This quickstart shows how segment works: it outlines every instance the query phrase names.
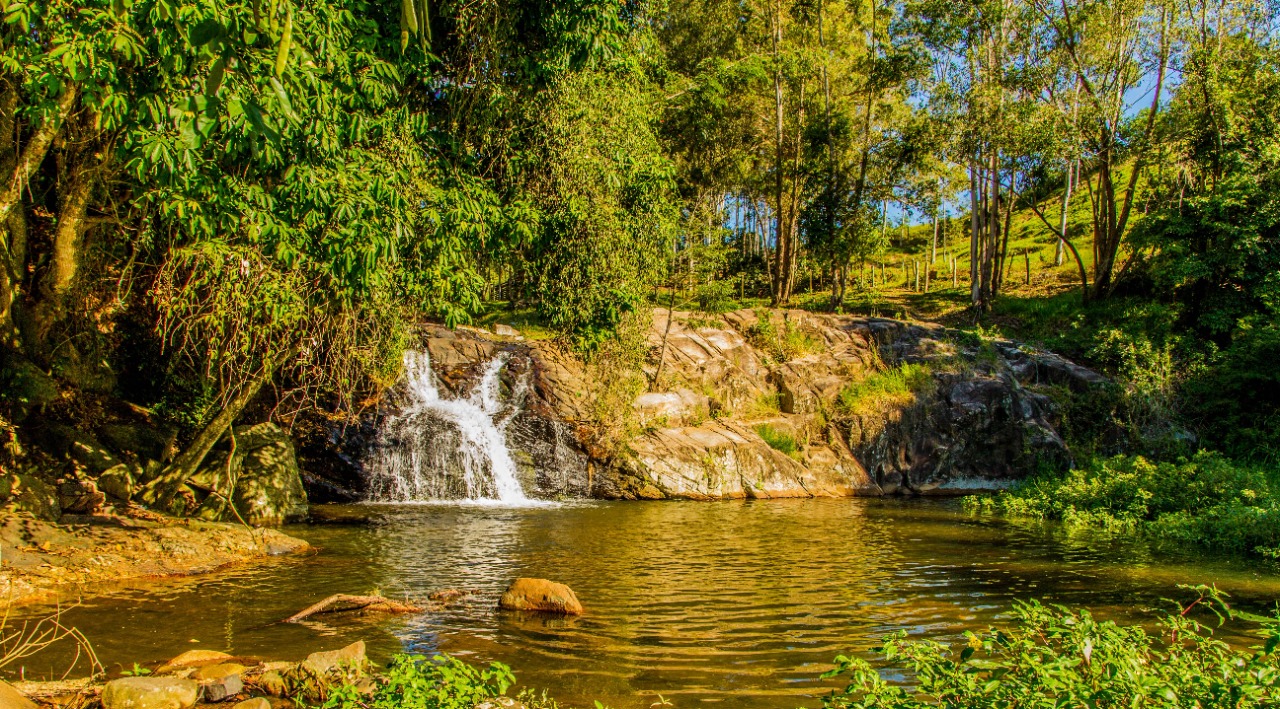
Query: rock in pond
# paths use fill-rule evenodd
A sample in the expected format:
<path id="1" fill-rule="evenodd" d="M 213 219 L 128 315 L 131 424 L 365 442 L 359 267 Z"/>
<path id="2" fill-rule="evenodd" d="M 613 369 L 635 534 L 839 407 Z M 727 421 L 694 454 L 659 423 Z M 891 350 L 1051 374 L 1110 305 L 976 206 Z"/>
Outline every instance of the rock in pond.
<path id="1" fill-rule="evenodd" d="M 200 667 L 208 665 L 215 665 L 224 663 L 232 659 L 232 656 L 224 652 L 209 650 L 197 649 L 184 652 L 170 660 L 157 670 L 157 674 L 167 674 L 183 668 Z"/>
<path id="2" fill-rule="evenodd" d="M 306 658 L 300 665 L 301 668 L 317 675 L 323 675 L 334 669 L 345 668 L 362 669 L 366 661 L 365 646 L 364 641 L 358 641 L 339 650 L 313 653 Z"/>
<path id="3" fill-rule="evenodd" d="M 240 675 L 248 668 L 235 663 L 224 663 L 202 667 L 191 676 L 201 683 L 206 701 L 215 702 L 222 701 L 242 691 L 244 685 Z"/>
<path id="4" fill-rule="evenodd" d="M 271 704 L 269 700 L 261 697 L 256 697 L 239 702 L 234 705 L 232 709 L 271 709 Z"/>
<path id="5" fill-rule="evenodd" d="M 169 677 L 125 677 L 107 683 L 103 689 L 101 699 L 104 709 L 188 709 L 196 704 L 199 693 L 199 684 L 192 680 Z"/>
<path id="6" fill-rule="evenodd" d="M 503 610 L 529 611 L 570 615 L 582 615 L 583 607 L 573 590 L 566 585 L 544 579 L 530 578 L 518 578 L 513 581 L 502 595 L 499 602 L 499 608 Z"/>
<path id="7" fill-rule="evenodd" d="M 5 709 L 37 709 L 37 704 L 23 695 L 10 685 L 4 681 L 0 681 L 0 708 Z"/>

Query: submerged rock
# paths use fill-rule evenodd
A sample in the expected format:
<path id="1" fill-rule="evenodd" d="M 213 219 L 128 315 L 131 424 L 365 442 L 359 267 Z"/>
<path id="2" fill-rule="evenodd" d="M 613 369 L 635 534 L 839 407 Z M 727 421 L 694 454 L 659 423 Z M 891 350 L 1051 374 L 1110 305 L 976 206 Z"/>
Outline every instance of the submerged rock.
<path id="1" fill-rule="evenodd" d="M 542 612 L 569 615 L 581 615 L 584 609 L 573 590 L 566 585 L 539 578 L 517 578 L 509 586 L 499 599 L 499 609 L 506 610 Z"/>
<path id="2" fill-rule="evenodd" d="M 196 681 L 172 677 L 127 677 L 108 682 L 103 689 L 101 699 L 104 709 L 188 709 L 196 704 L 200 688 Z"/>

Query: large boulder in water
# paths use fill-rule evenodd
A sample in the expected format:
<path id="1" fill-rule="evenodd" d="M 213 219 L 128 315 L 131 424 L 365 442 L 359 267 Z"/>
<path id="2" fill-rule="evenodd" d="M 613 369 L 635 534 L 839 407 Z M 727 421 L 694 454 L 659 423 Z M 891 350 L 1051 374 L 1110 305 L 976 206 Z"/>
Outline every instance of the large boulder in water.
<path id="1" fill-rule="evenodd" d="M 230 460 L 225 448 L 212 452 L 206 460 L 205 465 L 193 479 L 194 486 L 210 493 L 199 514 L 206 519 L 224 519 L 234 517 L 221 501 L 228 497 L 233 501 L 236 513 L 246 522 L 255 526 L 273 526 L 306 516 L 308 509 L 308 499 L 302 481 L 293 443 L 288 433 L 272 422 L 242 427 L 235 428 L 236 449 Z M 234 491 L 227 491 L 230 479 L 235 481 Z"/>
<path id="2" fill-rule="evenodd" d="M 499 608 L 503 610 L 526 611 L 572 615 L 579 615 L 583 613 L 583 607 L 573 590 L 566 585 L 539 578 L 518 578 L 513 581 L 502 595 L 499 602 Z"/>
<path id="3" fill-rule="evenodd" d="M 252 525 L 278 525 L 288 520 L 306 516 L 308 508 L 308 501 L 302 483 L 293 444 L 288 433 L 275 424 L 265 423 L 236 430 L 237 439 L 244 447 L 244 455 L 234 495 L 234 503 L 241 516 Z"/>

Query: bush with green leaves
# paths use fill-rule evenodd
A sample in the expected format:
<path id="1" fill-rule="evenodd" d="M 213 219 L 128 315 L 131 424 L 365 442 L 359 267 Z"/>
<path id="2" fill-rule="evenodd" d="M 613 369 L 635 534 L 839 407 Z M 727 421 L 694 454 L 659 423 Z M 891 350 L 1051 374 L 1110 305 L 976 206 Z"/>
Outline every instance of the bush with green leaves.
<path id="1" fill-rule="evenodd" d="M 1227 552 L 1280 556 L 1280 483 L 1274 470 L 1234 463 L 1219 454 L 1204 452 L 1172 462 L 1156 462 L 1137 455 L 1092 460 L 1087 466 L 1074 470 L 1034 477 L 995 497 L 965 499 L 969 509 L 1056 520 L 1072 525 L 1121 532 L 1141 532 L 1160 542 L 1179 546 L 1194 545 Z"/>
<path id="2" fill-rule="evenodd" d="M 1220 593 L 1201 587 L 1199 599 L 1161 618 L 1153 635 L 1138 626 L 1124 626 L 1095 619 L 1088 611 L 1021 601 L 1014 606 L 1014 623 L 980 633 L 966 633 L 967 642 L 959 647 L 929 640 L 909 641 L 902 632 L 889 638 L 876 650 L 885 664 L 907 670 L 907 683 L 887 682 L 874 665 L 862 658 L 841 656 L 827 678 L 847 677 L 847 686 L 823 698 L 824 709 L 921 709 L 937 707 L 975 709 L 1085 709 L 1158 708 L 1239 709 L 1273 707 L 1280 701 L 1280 619 L 1261 619 L 1263 643 L 1251 650 L 1237 650 L 1212 636 L 1212 630 L 1193 617 L 1193 609 L 1211 608 L 1223 620 L 1230 613 Z"/>
<path id="3" fill-rule="evenodd" d="M 475 667 L 447 655 L 432 657 L 417 655 L 399 655 L 393 659 L 385 673 L 377 678 L 372 695 L 364 695 L 356 685 L 348 684 L 335 688 L 323 705 L 323 709 L 471 709 L 482 702 L 506 695 L 515 683 L 515 677 L 510 668 L 500 663 L 492 663 L 486 668 Z M 556 709 L 557 705 L 545 695 L 526 690 L 518 694 L 518 701 L 529 709 Z"/>

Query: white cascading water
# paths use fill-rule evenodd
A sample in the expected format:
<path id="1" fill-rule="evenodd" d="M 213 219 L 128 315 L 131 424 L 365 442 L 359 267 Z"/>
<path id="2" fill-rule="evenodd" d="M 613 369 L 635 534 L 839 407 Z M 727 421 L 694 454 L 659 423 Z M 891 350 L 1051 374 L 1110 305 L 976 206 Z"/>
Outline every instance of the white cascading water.
<path id="1" fill-rule="evenodd" d="M 369 464 L 371 501 L 379 502 L 468 501 L 517 505 L 530 503 L 517 478 L 517 466 L 507 445 L 505 428 L 518 410 L 524 390 L 513 391 L 513 406 L 505 406 L 501 399 L 500 377 L 507 358 L 503 353 L 488 362 L 481 378 L 466 398 L 443 399 L 427 352 L 411 351 L 405 354 L 407 397 L 403 410 L 385 420 L 380 443 Z"/>

